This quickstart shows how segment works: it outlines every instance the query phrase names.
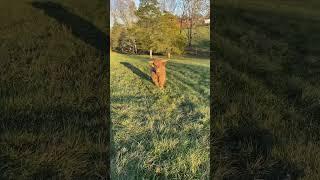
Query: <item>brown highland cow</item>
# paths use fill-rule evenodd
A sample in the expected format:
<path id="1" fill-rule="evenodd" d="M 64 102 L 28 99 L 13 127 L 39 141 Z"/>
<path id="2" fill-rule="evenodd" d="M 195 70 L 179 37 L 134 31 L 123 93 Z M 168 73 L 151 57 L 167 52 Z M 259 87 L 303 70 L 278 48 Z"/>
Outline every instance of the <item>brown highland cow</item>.
<path id="1" fill-rule="evenodd" d="M 166 68 L 165 66 L 167 62 L 167 60 L 159 59 L 152 59 L 149 63 L 151 66 L 151 77 L 156 86 L 160 88 L 161 89 L 163 89 L 165 84 L 166 78 Z"/>

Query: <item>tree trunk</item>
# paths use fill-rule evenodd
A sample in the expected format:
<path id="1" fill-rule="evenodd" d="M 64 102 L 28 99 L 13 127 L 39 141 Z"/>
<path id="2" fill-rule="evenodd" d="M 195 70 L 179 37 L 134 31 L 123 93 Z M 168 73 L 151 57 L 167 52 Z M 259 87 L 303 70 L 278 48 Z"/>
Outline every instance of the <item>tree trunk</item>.
<path id="1" fill-rule="evenodd" d="M 152 58 L 152 49 L 150 49 L 150 58 Z"/>
<path id="2" fill-rule="evenodd" d="M 182 28 L 183 22 L 183 18 L 181 16 L 180 23 L 180 35 L 182 32 Z"/>
<path id="3" fill-rule="evenodd" d="M 168 59 L 172 58 L 171 57 L 171 53 L 169 51 L 168 53 Z"/>
<path id="4" fill-rule="evenodd" d="M 192 45 L 192 31 L 193 25 L 192 18 L 190 18 L 190 22 L 189 35 L 189 44 L 188 44 L 190 48 Z"/>
<path id="5" fill-rule="evenodd" d="M 134 45 L 133 50 L 134 48 L 134 53 L 137 54 L 137 49 L 136 40 L 133 40 Z"/>

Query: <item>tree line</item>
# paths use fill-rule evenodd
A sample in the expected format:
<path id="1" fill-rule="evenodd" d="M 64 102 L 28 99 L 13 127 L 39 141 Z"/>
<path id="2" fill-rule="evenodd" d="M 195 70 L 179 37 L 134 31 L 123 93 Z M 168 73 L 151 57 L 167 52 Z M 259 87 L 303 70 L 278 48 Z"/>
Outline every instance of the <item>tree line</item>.
<path id="1" fill-rule="evenodd" d="M 187 46 L 191 48 L 192 44 L 192 31 L 196 24 L 200 22 L 196 21 L 201 17 L 208 16 L 209 10 L 208 0 L 184 0 L 180 1 L 176 0 L 141 0 L 138 9 L 133 0 L 113 0 L 111 4 L 113 8 L 111 11 L 113 20 L 113 24 L 111 32 L 111 49 L 117 51 L 124 53 L 140 54 L 149 52 L 151 57 L 153 53 L 162 54 L 166 54 L 170 58 L 170 54 L 182 54 Z"/>

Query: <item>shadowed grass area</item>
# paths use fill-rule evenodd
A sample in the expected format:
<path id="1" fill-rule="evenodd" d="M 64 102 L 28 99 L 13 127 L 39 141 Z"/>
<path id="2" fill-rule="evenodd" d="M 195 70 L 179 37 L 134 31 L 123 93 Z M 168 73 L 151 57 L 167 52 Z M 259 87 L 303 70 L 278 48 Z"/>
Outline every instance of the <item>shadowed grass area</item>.
<path id="1" fill-rule="evenodd" d="M 152 82 L 151 77 L 146 74 L 131 64 L 127 62 L 121 62 L 119 63 L 123 65 L 129 69 L 134 73 L 139 76 L 139 77 L 149 81 Z"/>
<path id="2" fill-rule="evenodd" d="M 212 130 L 213 134 L 211 150 L 212 150 L 212 173 L 215 178 L 248 179 L 256 178 L 273 179 L 320 179 L 320 165 L 319 128 L 320 86 L 319 82 L 320 78 L 319 39 L 319 11 L 315 10 L 320 4 L 315 1 L 310 1 L 314 6 L 310 6 L 309 1 L 261 1 L 246 0 L 244 1 L 216 1 L 215 8 L 215 60 L 215 77 L 213 85 L 213 116 L 215 117 Z"/>
<path id="3" fill-rule="evenodd" d="M 23 1 L 2 1 L 0 8 L 1 34 L 0 43 L 0 107 L 0 179 L 75 179 L 79 178 L 96 179 L 106 176 L 108 163 L 107 154 L 107 133 L 106 122 L 108 105 L 107 101 L 108 79 L 106 72 L 107 68 L 105 45 L 108 39 L 106 35 L 106 1 L 76 1 L 72 0 L 56 1 Z"/>
<path id="4" fill-rule="evenodd" d="M 111 53 L 111 108 L 113 145 L 112 174 L 113 179 L 138 179 L 145 178 L 150 179 L 154 178 L 159 179 L 163 178 L 192 179 L 208 179 L 209 171 L 209 81 L 209 60 L 185 58 L 184 59 L 174 58 L 167 63 L 167 85 L 164 91 L 160 90 L 154 85 L 150 79 L 150 71 L 147 56 L 131 56 Z"/>

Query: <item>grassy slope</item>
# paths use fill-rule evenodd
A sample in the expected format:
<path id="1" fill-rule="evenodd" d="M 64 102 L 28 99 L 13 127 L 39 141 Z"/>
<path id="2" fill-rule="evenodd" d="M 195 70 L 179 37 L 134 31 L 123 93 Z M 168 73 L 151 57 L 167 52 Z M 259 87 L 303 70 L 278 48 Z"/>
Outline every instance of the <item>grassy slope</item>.
<path id="1" fill-rule="evenodd" d="M 125 177 L 140 178 L 144 177 L 148 179 L 155 177 L 162 177 L 184 179 L 192 179 L 207 178 L 209 171 L 209 152 L 208 148 L 209 138 L 209 59 L 191 59 L 187 58 L 170 60 L 167 65 L 167 88 L 163 91 L 157 89 L 149 79 L 148 56 L 130 56 L 113 53 L 111 55 L 111 102 L 112 110 L 111 114 L 113 125 L 113 152 L 114 156 L 112 161 L 113 175 L 114 179 L 126 179 Z"/>
<path id="2" fill-rule="evenodd" d="M 210 54 L 209 52 L 210 50 L 210 26 L 209 26 L 199 25 L 201 26 L 196 26 L 193 30 L 192 48 L 191 52 L 190 50 L 186 52 L 187 54 L 194 55 L 199 57 L 200 56 L 204 57 L 209 58 Z M 186 29 L 182 32 L 184 32 L 187 37 L 187 29 Z"/>
<path id="3" fill-rule="evenodd" d="M 72 0 L 54 1 L 64 7 L 35 8 L 30 1 L 23 0 L 21 1 L 2 1 L 0 8 L 0 20 L 1 24 L 0 33 L 0 127 L 0 179 L 46 179 L 52 177 L 60 179 L 81 177 L 94 178 L 105 175 L 107 162 L 101 156 L 106 150 L 105 141 L 106 137 L 101 128 L 103 124 L 101 116 L 103 112 L 100 108 L 106 108 L 104 96 L 104 92 L 107 88 L 106 77 L 98 80 L 101 75 L 99 70 L 103 65 L 102 48 L 96 38 L 101 36 L 88 37 L 87 34 L 95 34 L 100 31 L 104 31 L 105 19 L 105 1 L 98 1 Z M 65 22 L 61 21 L 62 16 Z M 74 24 L 67 24 L 74 21 Z"/>
<path id="4" fill-rule="evenodd" d="M 193 46 L 198 49 L 208 53 L 209 56 L 210 44 L 210 26 L 200 26 L 196 28 L 195 29 L 195 33 L 193 41 Z"/>
<path id="5" fill-rule="evenodd" d="M 214 67 L 216 76 L 213 84 L 214 92 L 213 108 L 215 120 L 212 130 L 214 134 L 212 152 L 213 175 L 218 178 L 225 177 L 240 179 L 249 179 L 261 177 L 268 179 L 283 178 L 290 175 L 293 179 L 299 178 L 306 179 L 320 179 L 320 159 L 319 132 L 320 106 L 319 102 L 320 96 L 320 62 L 318 49 L 320 40 L 319 32 L 320 28 L 320 15 L 319 11 L 320 3 L 316 1 L 310 1 L 311 5 L 305 1 L 263 1 L 245 0 L 243 1 L 215 1 L 216 33 L 214 38 L 216 43 L 215 50 L 216 59 Z"/>

